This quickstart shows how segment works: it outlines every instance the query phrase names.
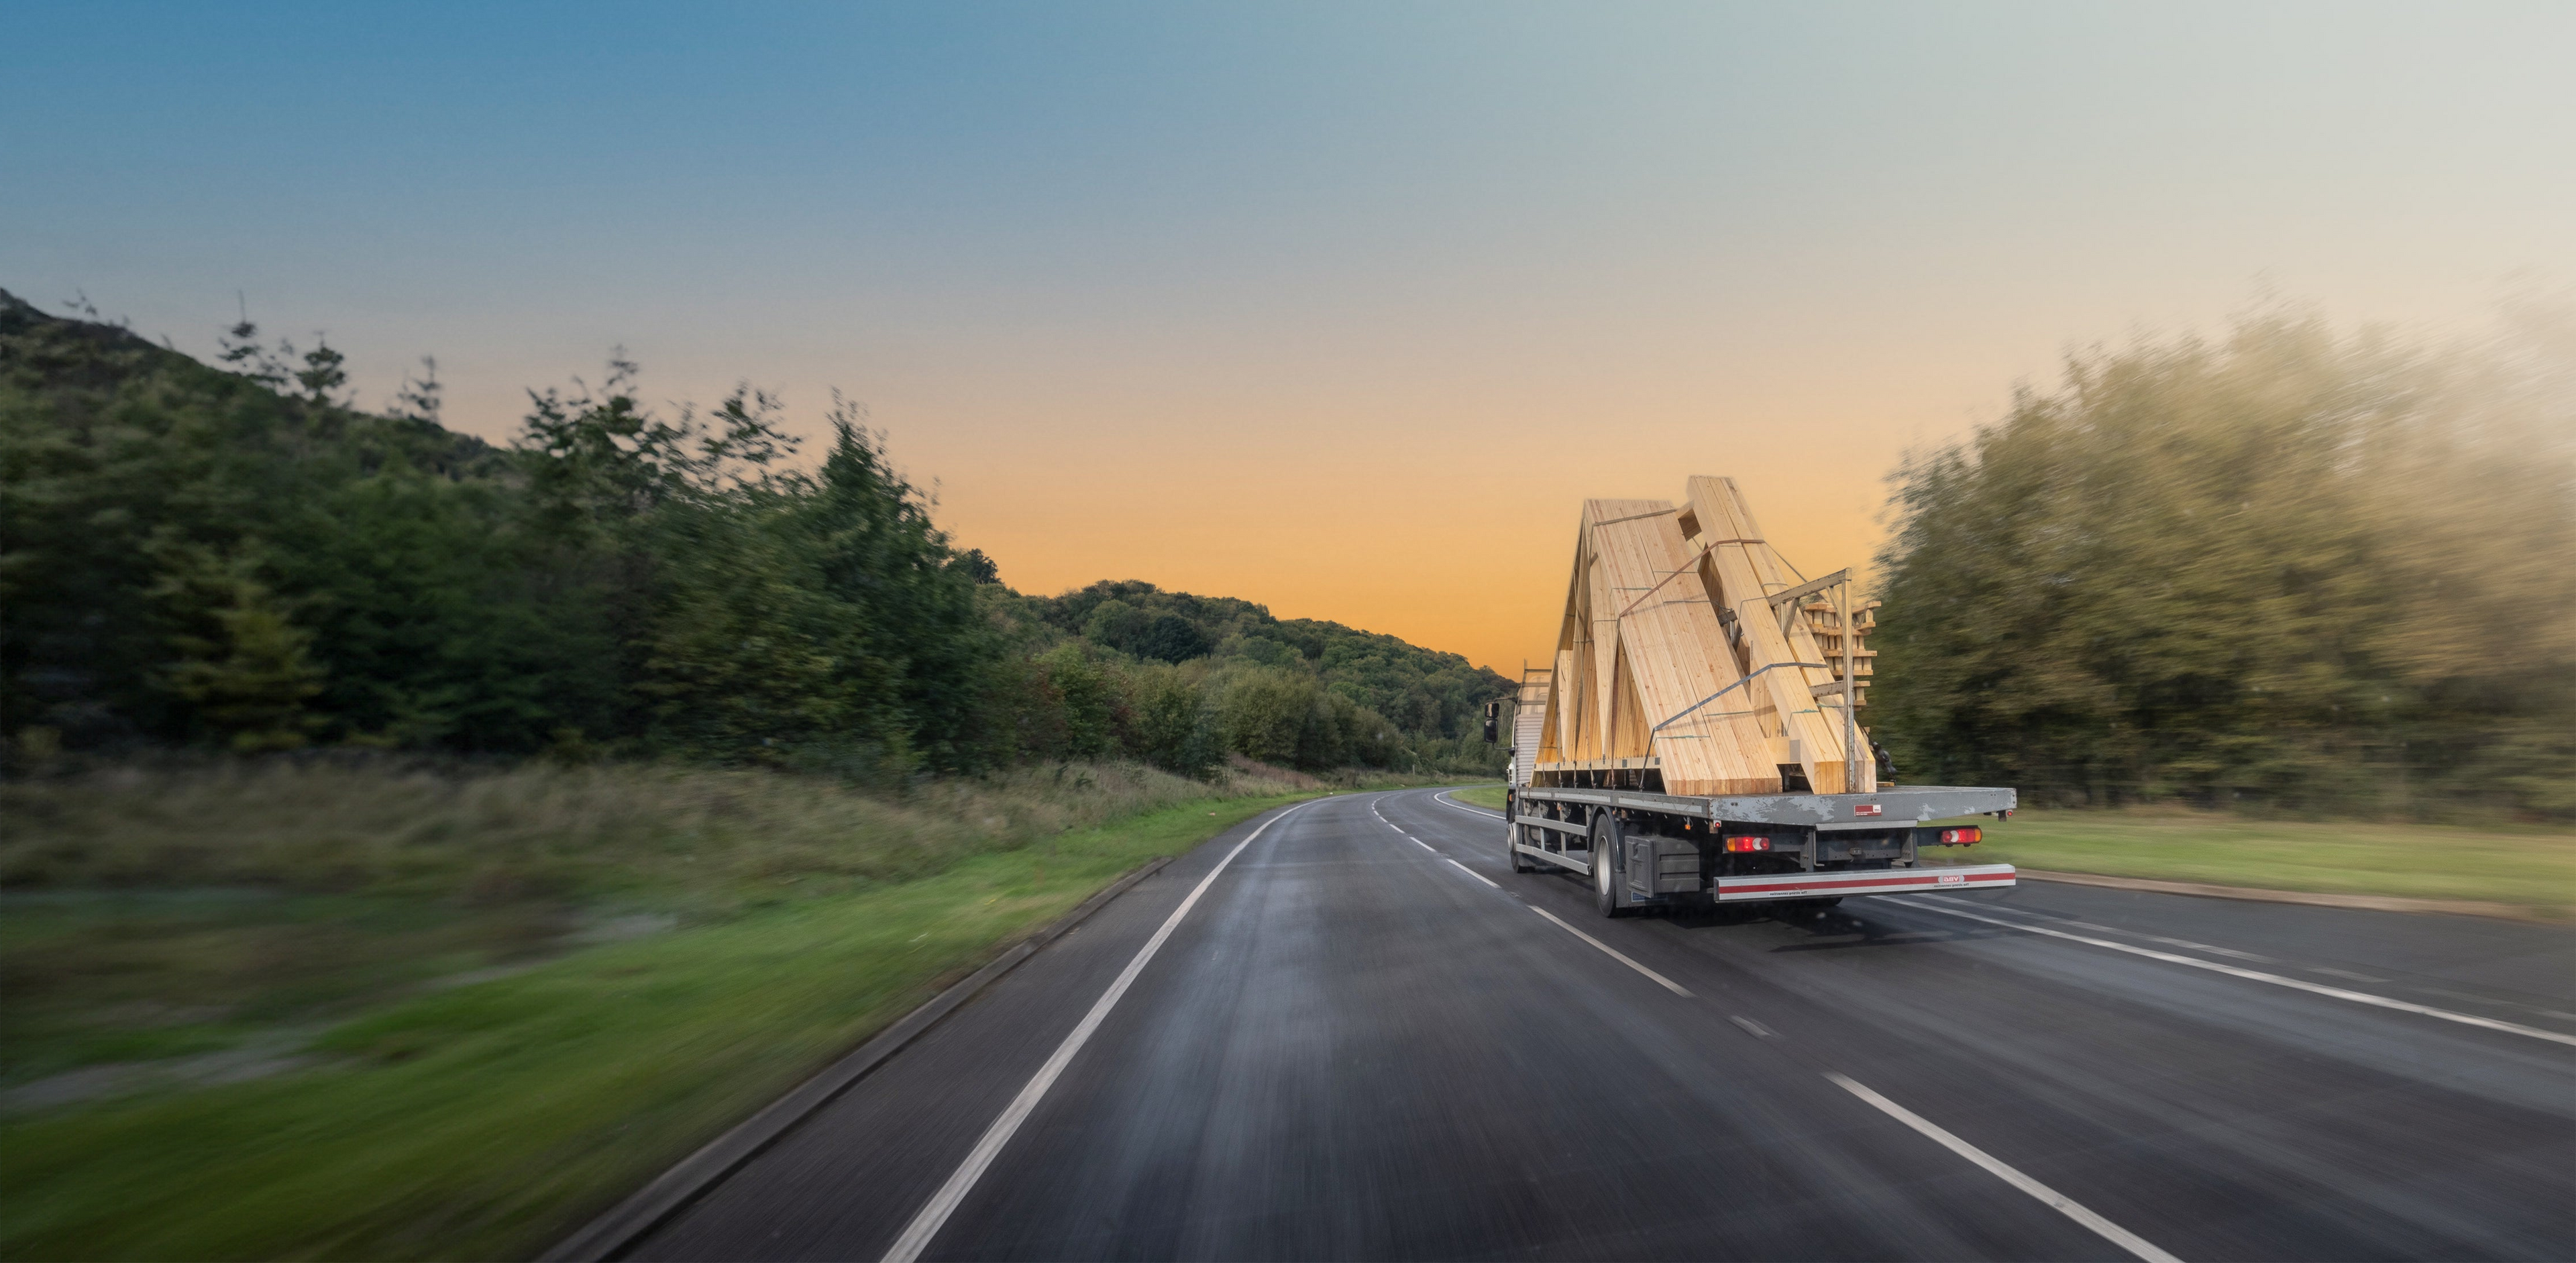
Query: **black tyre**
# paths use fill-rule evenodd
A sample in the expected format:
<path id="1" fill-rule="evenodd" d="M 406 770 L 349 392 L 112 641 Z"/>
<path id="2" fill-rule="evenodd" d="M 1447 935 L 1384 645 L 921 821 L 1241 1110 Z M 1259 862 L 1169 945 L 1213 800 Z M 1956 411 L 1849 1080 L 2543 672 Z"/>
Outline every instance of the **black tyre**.
<path id="1" fill-rule="evenodd" d="M 1590 858 L 1597 910 L 1602 916 L 1615 918 L 1624 915 L 1620 889 L 1618 856 L 1621 840 L 1617 823 L 1605 813 L 1596 817 L 1592 829 Z"/>
<path id="2" fill-rule="evenodd" d="M 1505 837 L 1506 841 L 1506 857 L 1511 873 L 1529 873 L 1538 867 L 1519 850 L 1517 844 L 1528 841 L 1534 831 L 1527 826 L 1516 824 L 1507 824 Z"/>

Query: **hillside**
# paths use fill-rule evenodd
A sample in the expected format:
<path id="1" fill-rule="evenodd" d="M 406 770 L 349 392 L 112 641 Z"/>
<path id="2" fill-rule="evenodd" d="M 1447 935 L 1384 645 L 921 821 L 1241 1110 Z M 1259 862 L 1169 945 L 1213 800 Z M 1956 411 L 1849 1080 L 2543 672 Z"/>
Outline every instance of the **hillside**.
<path id="1" fill-rule="evenodd" d="M 1299 767 L 1485 765 L 1475 713 L 1507 685 L 1459 658 L 1327 622 L 1278 620 L 1251 603 L 1109 582 L 1057 597 L 1025 597 L 998 584 L 994 561 L 954 545 L 851 410 L 831 413 L 832 441 L 820 462 L 800 461 L 777 402 L 747 387 L 713 407 L 664 418 L 638 399 L 636 365 L 614 361 L 599 385 L 535 390 L 522 431 L 506 449 L 443 428 L 434 376 L 407 383 L 396 416 L 355 408 L 332 348 L 265 344 L 247 321 L 228 331 L 220 369 L 106 323 L 57 317 L 0 291 L 0 606 L 0 724 L 15 758 L 191 746 L 248 752 L 348 745 L 475 756 L 666 757 L 837 770 L 860 778 L 1005 767 L 1029 759 L 1131 757 L 1198 774 L 1232 753 Z"/>
<path id="2" fill-rule="evenodd" d="M 1180 663 L 1202 657 L 1313 673 L 1327 689 L 1385 717 L 1402 731 L 1424 737 L 1481 737 L 1482 706 L 1512 688 L 1500 674 L 1474 666 L 1460 655 L 1422 648 L 1390 635 L 1366 632 L 1331 621 L 1275 619 L 1265 607 L 1242 600 L 1163 591 L 1142 581 L 1104 581 L 1050 598 L 1031 598 L 1032 614 L 1048 625 L 1099 646 L 1143 659 Z"/>

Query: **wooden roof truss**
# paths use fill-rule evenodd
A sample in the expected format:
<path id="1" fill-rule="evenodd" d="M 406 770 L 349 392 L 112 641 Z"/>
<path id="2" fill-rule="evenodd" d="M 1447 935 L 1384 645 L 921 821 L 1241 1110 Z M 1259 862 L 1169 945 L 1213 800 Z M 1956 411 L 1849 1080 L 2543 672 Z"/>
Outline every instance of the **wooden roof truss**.
<path id="1" fill-rule="evenodd" d="M 1876 601 L 1852 608 L 1848 570 L 1806 581 L 1773 552 L 1733 479 L 1691 477 L 1681 502 L 1600 499 L 1585 501 L 1553 669 L 1544 673 L 1545 718 L 1537 727 L 1537 778 L 1610 768 L 1653 768 L 1668 794 L 1768 794 L 1798 787 L 1829 793 L 1874 791 L 1876 771 L 1857 720 L 1868 656 L 1862 645 Z"/>

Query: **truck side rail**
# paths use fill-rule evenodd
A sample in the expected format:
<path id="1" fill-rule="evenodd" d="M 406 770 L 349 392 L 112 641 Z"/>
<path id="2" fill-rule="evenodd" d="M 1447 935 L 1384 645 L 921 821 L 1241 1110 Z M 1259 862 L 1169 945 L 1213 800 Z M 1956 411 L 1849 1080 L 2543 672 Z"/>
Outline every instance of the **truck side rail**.
<path id="1" fill-rule="evenodd" d="M 1635 790 L 1559 788 L 1528 786 L 1514 789 L 1515 801 L 1577 804 L 1741 823 L 1814 826 L 1845 825 L 1860 827 L 1912 825 L 1940 819 L 2009 811 L 2017 808 L 2017 790 L 1998 787 L 1902 786 L 1861 794 L 1822 794 L 1806 793 L 1705 797 L 1658 794 Z"/>

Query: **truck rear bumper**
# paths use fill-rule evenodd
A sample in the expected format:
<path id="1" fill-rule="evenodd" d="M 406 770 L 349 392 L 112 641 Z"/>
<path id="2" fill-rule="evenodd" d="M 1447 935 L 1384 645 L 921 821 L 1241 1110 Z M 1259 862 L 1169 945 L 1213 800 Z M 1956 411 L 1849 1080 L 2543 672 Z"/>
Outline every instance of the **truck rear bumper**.
<path id="1" fill-rule="evenodd" d="M 2017 882 L 2016 869 L 2010 863 L 1972 866 L 1804 873 L 1715 878 L 1714 898 L 1720 902 L 1829 898 L 1845 896 L 2012 888 Z"/>

